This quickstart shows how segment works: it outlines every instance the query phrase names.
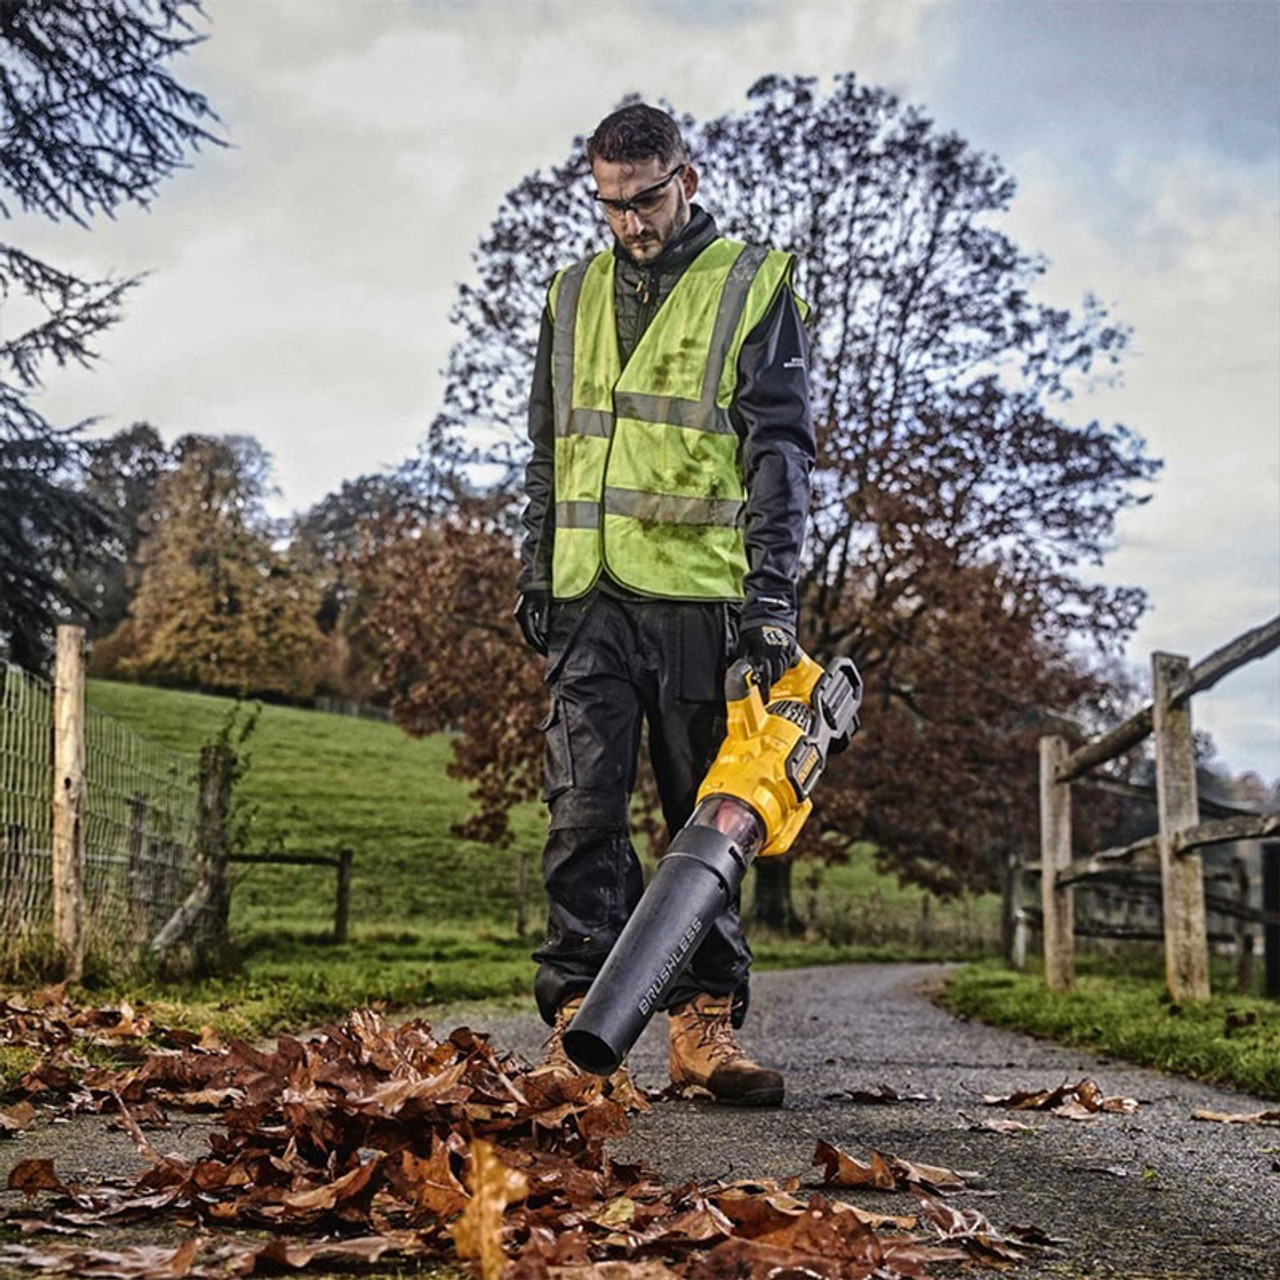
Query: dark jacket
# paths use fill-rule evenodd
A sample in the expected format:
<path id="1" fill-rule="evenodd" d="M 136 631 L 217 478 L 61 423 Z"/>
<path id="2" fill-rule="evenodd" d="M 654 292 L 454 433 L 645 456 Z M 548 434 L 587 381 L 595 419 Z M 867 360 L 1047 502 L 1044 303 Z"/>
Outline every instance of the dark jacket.
<path id="1" fill-rule="evenodd" d="M 783 288 L 768 312 L 744 341 L 739 358 L 737 391 L 729 413 L 741 440 L 740 463 L 747 495 L 744 532 L 748 566 L 741 626 L 770 622 L 796 632 L 796 581 L 809 504 L 810 478 L 816 452 L 808 395 L 808 340 L 792 291 Z M 520 591 L 550 590 L 554 526 L 554 406 L 551 377 L 552 321 L 544 309 L 529 408 L 529 434 L 534 448 L 526 469 L 527 505 L 521 517 L 526 534 L 521 547 Z M 679 238 L 651 263 L 638 264 L 615 242 L 615 303 L 620 357 L 624 366 L 662 303 L 688 264 L 718 235 L 713 218 L 695 204 L 690 222 Z M 599 587 L 623 595 L 635 594 L 602 575 Z"/>

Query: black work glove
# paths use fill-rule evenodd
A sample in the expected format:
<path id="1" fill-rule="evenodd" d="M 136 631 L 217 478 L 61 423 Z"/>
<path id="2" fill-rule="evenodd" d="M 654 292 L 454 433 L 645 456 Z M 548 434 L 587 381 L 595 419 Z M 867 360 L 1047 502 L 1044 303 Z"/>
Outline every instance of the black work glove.
<path id="1" fill-rule="evenodd" d="M 548 591 L 540 589 L 527 590 L 519 596 L 514 613 L 527 645 L 537 653 L 545 657 L 548 652 L 548 643 L 551 597 Z"/>
<path id="2" fill-rule="evenodd" d="M 744 627 L 740 633 L 736 657 L 748 659 L 752 666 L 763 697 L 767 702 L 771 688 L 793 664 L 797 651 L 796 638 L 781 627 L 771 624 L 760 624 Z"/>

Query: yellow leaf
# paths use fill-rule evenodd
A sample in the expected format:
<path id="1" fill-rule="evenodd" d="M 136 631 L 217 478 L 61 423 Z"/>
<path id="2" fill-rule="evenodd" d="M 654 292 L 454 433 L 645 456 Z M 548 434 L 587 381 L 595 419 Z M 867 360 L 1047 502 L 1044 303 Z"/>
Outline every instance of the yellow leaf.
<path id="1" fill-rule="evenodd" d="M 528 1194 L 528 1182 L 524 1174 L 504 1164 L 495 1154 L 490 1144 L 477 1139 L 471 1146 L 472 1165 L 469 1188 L 472 1198 L 452 1230 L 458 1257 L 479 1259 L 483 1280 L 498 1280 L 505 1261 L 502 1245 L 503 1215 L 508 1204 L 521 1200 Z"/>
<path id="2" fill-rule="evenodd" d="M 626 1196 L 620 1196 L 606 1204 L 599 1213 L 595 1215 L 594 1221 L 601 1226 L 610 1228 L 624 1226 L 630 1223 L 636 1214 L 636 1203 Z"/>

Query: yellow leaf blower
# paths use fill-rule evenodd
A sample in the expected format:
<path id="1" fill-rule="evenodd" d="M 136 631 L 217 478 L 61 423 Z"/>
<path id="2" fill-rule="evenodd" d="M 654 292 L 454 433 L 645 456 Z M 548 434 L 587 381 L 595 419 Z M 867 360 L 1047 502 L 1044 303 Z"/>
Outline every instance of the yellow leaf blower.
<path id="1" fill-rule="evenodd" d="M 643 896 L 594 981 L 563 1039 L 566 1053 L 581 1068 L 604 1076 L 616 1070 L 695 952 L 708 925 L 732 902 L 753 859 L 787 853 L 812 809 L 810 794 L 831 755 L 843 750 L 858 727 L 863 684 L 851 659 L 839 657 L 825 670 L 804 653 L 773 687 L 766 707 L 748 660 L 735 661 L 726 675 L 727 734 L 718 754 L 700 788 L 693 816 L 675 836 Z"/>

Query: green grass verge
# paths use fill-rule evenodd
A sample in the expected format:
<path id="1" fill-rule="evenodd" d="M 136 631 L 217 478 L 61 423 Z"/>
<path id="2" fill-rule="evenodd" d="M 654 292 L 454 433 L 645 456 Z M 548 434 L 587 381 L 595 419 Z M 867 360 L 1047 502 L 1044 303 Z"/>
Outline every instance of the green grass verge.
<path id="1" fill-rule="evenodd" d="M 1041 974 L 1011 972 L 990 961 L 967 966 L 951 978 L 940 1001 L 953 1012 L 1142 1064 L 1255 1093 L 1268 1098 L 1280 1098 L 1280 1002 L 1244 995 L 1216 995 L 1207 1001 L 1176 1005 L 1169 1001 L 1160 978 L 1147 973 L 1117 974 L 1104 965 L 1078 966 L 1074 990 L 1063 994 L 1047 991 Z M 1138 959 L 1136 968 L 1150 967 Z"/>
<path id="2" fill-rule="evenodd" d="M 39 1061 L 39 1055 L 35 1050 L 17 1046 L 0 1046 L 0 1101 L 4 1098 L 20 1079 L 24 1075 Z"/>

